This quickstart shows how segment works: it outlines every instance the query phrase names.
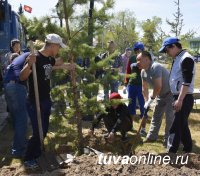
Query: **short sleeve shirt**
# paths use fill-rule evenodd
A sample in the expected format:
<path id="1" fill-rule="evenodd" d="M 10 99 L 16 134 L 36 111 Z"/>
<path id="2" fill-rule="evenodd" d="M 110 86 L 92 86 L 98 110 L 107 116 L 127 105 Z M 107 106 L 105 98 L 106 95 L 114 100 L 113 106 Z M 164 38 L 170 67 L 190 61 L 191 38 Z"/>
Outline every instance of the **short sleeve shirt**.
<path id="1" fill-rule="evenodd" d="M 39 96 L 40 100 L 50 99 L 50 80 L 53 66 L 55 65 L 55 58 L 51 57 L 47 57 L 43 56 L 40 52 L 38 52 L 36 58 L 36 68 L 37 76 L 38 86 Z M 29 77 L 29 97 L 31 101 L 35 101 L 34 85 L 33 80 L 33 75 L 31 72 L 31 75 Z"/>
<path id="2" fill-rule="evenodd" d="M 169 80 L 169 72 L 165 67 L 158 63 L 154 62 L 153 62 L 149 68 L 150 69 L 146 70 L 143 69 L 141 73 L 142 80 L 146 81 L 149 85 L 151 85 L 152 88 L 154 88 L 154 80 L 160 78 L 162 78 L 162 86 L 159 96 L 163 96 L 164 95 L 170 91 Z"/>

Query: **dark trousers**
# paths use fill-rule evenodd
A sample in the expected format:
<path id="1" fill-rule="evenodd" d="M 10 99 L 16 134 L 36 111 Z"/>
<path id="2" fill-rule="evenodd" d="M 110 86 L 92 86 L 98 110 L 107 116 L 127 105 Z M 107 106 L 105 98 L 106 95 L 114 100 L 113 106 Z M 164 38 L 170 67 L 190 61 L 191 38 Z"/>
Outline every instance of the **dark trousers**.
<path id="1" fill-rule="evenodd" d="M 132 123 L 130 118 L 126 116 L 124 116 L 119 119 L 124 119 L 120 121 L 122 122 L 118 124 L 116 130 L 117 131 L 119 131 L 122 135 L 123 137 L 126 133 L 127 132 L 132 129 Z M 115 117 L 107 115 L 106 114 L 103 118 L 105 126 L 109 133 L 110 132 L 111 132 L 113 128 L 117 121 L 117 119 Z"/>
<path id="2" fill-rule="evenodd" d="M 36 107 L 35 103 L 28 101 L 27 105 L 28 109 L 29 116 L 31 121 L 32 129 L 32 137 L 29 139 L 27 149 L 25 156 L 25 161 L 32 160 L 38 158 L 41 154 L 41 146 L 39 134 L 38 124 Z M 45 99 L 47 100 L 40 101 L 40 108 L 41 112 L 42 124 L 44 138 L 45 138 L 48 131 L 49 123 L 49 118 L 51 111 L 51 106 L 52 104 L 50 99 Z"/>
<path id="3" fill-rule="evenodd" d="M 193 107 L 194 99 L 193 100 L 193 95 L 187 94 L 189 95 L 186 95 L 183 101 L 182 107 L 180 111 L 179 112 L 175 112 L 175 118 L 173 122 L 172 126 L 170 130 L 170 134 L 168 140 L 168 151 L 174 153 L 176 153 L 179 147 L 181 141 L 184 147 L 183 150 L 184 151 L 187 153 L 192 151 L 192 142 L 190 130 L 188 124 L 188 118 L 191 111 Z M 178 99 L 178 95 L 176 96 L 174 96 L 174 100 L 176 100 Z"/>

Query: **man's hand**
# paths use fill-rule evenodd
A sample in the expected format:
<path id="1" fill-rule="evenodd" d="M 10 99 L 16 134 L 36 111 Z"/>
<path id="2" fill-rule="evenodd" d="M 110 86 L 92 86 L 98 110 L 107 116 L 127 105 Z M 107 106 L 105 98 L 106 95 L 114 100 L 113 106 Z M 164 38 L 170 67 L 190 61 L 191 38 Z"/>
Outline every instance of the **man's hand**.
<path id="1" fill-rule="evenodd" d="M 108 138 L 107 137 L 108 141 L 108 142 L 112 143 L 114 139 L 114 135 L 115 136 L 113 132 L 110 132 Z"/>
<path id="2" fill-rule="evenodd" d="M 94 136 L 94 131 L 90 129 L 88 132 L 89 137 L 90 136 Z"/>
<path id="3" fill-rule="evenodd" d="M 36 55 L 34 54 L 30 54 L 27 59 L 28 66 L 31 68 L 34 62 L 35 64 L 36 61 Z"/>
<path id="4" fill-rule="evenodd" d="M 131 68 L 136 67 L 137 67 L 137 63 L 132 63 L 130 66 Z"/>
<path id="5" fill-rule="evenodd" d="M 173 104 L 173 108 L 176 112 L 180 111 L 182 107 L 182 102 L 183 104 L 182 100 L 178 100 L 180 99 L 176 100 Z"/>
<path id="6" fill-rule="evenodd" d="M 123 88 L 123 94 L 126 94 L 127 92 L 127 87 L 125 85 Z"/>
<path id="7" fill-rule="evenodd" d="M 145 103 L 144 108 L 147 109 L 149 108 L 151 104 L 151 103 L 155 100 L 150 97 Z"/>

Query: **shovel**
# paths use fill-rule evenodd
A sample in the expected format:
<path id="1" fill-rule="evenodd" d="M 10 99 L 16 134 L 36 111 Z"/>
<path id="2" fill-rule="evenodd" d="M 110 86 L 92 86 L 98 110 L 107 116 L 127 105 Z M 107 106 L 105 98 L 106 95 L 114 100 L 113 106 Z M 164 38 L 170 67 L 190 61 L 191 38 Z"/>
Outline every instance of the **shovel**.
<path id="1" fill-rule="evenodd" d="M 147 114 L 149 110 L 149 106 L 147 109 L 145 109 L 143 116 L 138 129 L 136 135 L 135 139 L 134 137 L 134 142 L 132 143 L 131 150 L 129 154 L 130 157 L 132 154 L 135 154 L 135 150 L 137 146 L 137 145 L 141 140 L 140 131 L 144 122 L 145 122 L 147 118 Z"/>
<path id="2" fill-rule="evenodd" d="M 41 145 L 41 149 L 42 153 L 40 157 L 36 160 L 43 171 L 50 171 L 55 169 L 59 167 L 59 164 L 56 158 L 56 155 L 51 152 L 45 152 L 44 147 L 44 138 L 42 126 L 41 114 L 40 107 L 39 97 L 38 86 L 37 78 L 36 67 L 35 62 L 32 66 L 33 78 L 34 85 L 35 99 L 36 104 L 37 116 L 38 125 L 40 141 Z M 30 45 L 31 53 L 35 53 L 34 52 L 33 42 L 31 40 Z"/>

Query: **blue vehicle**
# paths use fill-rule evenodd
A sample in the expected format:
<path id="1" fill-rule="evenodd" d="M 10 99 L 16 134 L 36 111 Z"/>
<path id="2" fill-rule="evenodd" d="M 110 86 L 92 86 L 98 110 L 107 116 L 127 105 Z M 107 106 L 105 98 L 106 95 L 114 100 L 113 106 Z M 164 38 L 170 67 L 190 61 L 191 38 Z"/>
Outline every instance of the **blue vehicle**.
<path id="1" fill-rule="evenodd" d="M 6 53 L 10 51 L 10 41 L 15 38 L 20 40 L 22 49 L 23 51 L 26 47 L 26 43 L 25 32 L 23 27 L 20 21 L 18 13 L 17 13 L 12 10 L 12 6 L 9 4 L 7 0 L 0 0 L 0 63 L 1 63 L 5 54 Z M 2 73 L 2 70 L 0 65 L 0 74 L 1 73 Z M 0 80 L 1 82 L 1 78 L 2 74 L 1 74 L 0 75 Z"/>

